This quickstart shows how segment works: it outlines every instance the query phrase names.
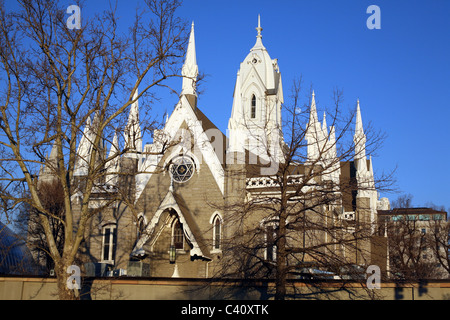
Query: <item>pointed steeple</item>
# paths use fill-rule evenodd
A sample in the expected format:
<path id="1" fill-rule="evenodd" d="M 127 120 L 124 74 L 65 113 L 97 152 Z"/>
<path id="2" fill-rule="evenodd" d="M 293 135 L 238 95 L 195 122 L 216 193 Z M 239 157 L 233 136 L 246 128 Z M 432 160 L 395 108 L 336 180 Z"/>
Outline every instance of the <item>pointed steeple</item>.
<path id="1" fill-rule="evenodd" d="M 355 131 L 353 139 L 355 146 L 355 160 L 358 171 L 363 169 L 367 170 L 367 165 L 363 166 L 366 163 L 358 160 L 366 160 L 366 150 L 365 152 L 366 137 L 364 133 L 361 112 L 359 98 L 357 101 L 356 120 L 355 127 Z"/>
<path id="2" fill-rule="evenodd" d="M 194 22 L 192 22 L 189 40 L 188 46 L 187 50 L 184 64 L 182 68 L 182 74 L 183 78 L 182 87 L 182 94 L 187 95 L 196 95 L 196 84 L 198 73 L 198 67 L 196 59 L 195 39 L 194 30 Z"/>
<path id="3" fill-rule="evenodd" d="M 238 70 L 236 78 L 236 82 L 233 97 L 234 97 L 232 107 L 232 113 L 231 117 L 237 120 L 243 120 L 244 115 L 244 111 L 242 108 L 241 84 L 240 74 Z"/>
<path id="4" fill-rule="evenodd" d="M 120 162 L 120 158 L 118 155 L 119 151 L 118 142 L 118 137 L 116 131 L 113 138 L 113 139 L 108 157 L 109 158 L 113 158 L 107 162 L 106 165 L 106 183 L 107 185 L 116 186 L 118 179 L 118 171 Z"/>
<path id="5" fill-rule="evenodd" d="M 57 166 L 57 162 L 58 158 L 57 157 L 57 148 L 56 139 L 53 145 L 49 156 L 47 161 L 51 163 L 52 165 L 56 167 Z"/>
<path id="6" fill-rule="evenodd" d="M 57 148 L 56 139 L 53 144 L 52 148 L 44 163 L 41 167 L 39 173 L 39 182 L 50 182 L 54 180 L 57 176 L 58 162 Z"/>
<path id="7" fill-rule="evenodd" d="M 86 121 L 86 122 L 80 141 L 77 151 L 77 157 L 75 162 L 74 171 L 74 176 L 82 176 L 87 175 L 88 168 L 88 161 L 89 161 L 88 157 L 92 146 L 93 138 L 91 122 L 91 117 L 89 116 Z"/>
<path id="8" fill-rule="evenodd" d="M 328 137 L 328 131 L 326 119 L 326 112 L 324 112 L 322 126 L 322 130 L 325 137 Z"/>
<path id="9" fill-rule="evenodd" d="M 369 171 L 370 182 L 370 186 L 374 189 L 375 189 L 374 174 L 373 167 L 372 157 L 373 156 L 369 155 L 369 167 L 368 171 Z"/>
<path id="10" fill-rule="evenodd" d="M 335 131 L 335 126 L 331 126 L 330 129 L 330 139 L 329 137 L 330 144 L 334 145 L 334 147 L 333 151 L 335 155 L 337 155 L 336 150 L 336 145 L 335 147 L 336 142 Z"/>
<path id="11" fill-rule="evenodd" d="M 231 116 L 228 123 L 229 143 L 229 150 L 232 152 L 242 152 L 244 149 L 244 144 L 245 136 L 240 129 L 245 126 L 244 123 L 245 120 L 242 100 L 241 89 L 241 82 L 240 73 L 238 70 L 237 74 L 235 87 L 233 95 L 233 102 L 232 107 Z"/>
<path id="12" fill-rule="evenodd" d="M 271 163 L 285 162 L 283 151 L 284 145 L 282 126 L 281 108 L 283 101 L 283 97 L 281 75 L 277 59 L 272 59 L 262 43 L 262 34 L 261 19 L 258 15 L 256 42 L 241 64 L 237 74 L 234 92 L 231 116 L 228 124 L 228 128 L 230 137 L 229 142 L 230 149 L 237 152 L 246 148 L 253 155 Z"/>
<path id="13" fill-rule="evenodd" d="M 322 139 L 321 138 L 322 129 L 320 124 L 318 120 L 317 109 L 315 99 L 315 94 L 313 89 L 311 100 L 309 120 L 307 125 L 306 130 L 305 138 L 308 144 L 307 147 L 307 158 L 308 162 L 314 162 L 319 160 L 320 154 L 320 147 L 319 143 Z"/>
<path id="14" fill-rule="evenodd" d="M 142 138 L 140 125 L 139 118 L 139 106 L 137 98 L 138 96 L 138 90 L 137 87 L 133 97 L 133 102 L 131 106 L 127 126 L 126 124 L 124 135 L 125 143 L 125 147 L 128 148 L 128 152 L 125 155 L 126 157 L 137 158 L 142 151 Z"/>
<path id="15" fill-rule="evenodd" d="M 360 108 L 360 103 L 358 98 L 357 103 L 356 117 L 355 134 L 364 134 L 363 126 L 362 122 L 362 118 Z"/>
<path id="16" fill-rule="evenodd" d="M 339 184 L 341 171 L 340 166 L 340 161 L 337 155 L 335 128 L 336 127 L 332 126 L 330 128 L 329 138 L 326 142 L 327 146 L 325 154 L 325 160 L 324 162 L 325 166 L 324 179 L 333 181 L 334 185 L 336 186 Z"/>
<path id="17" fill-rule="evenodd" d="M 260 15 L 258 15 L 258 26 L 256 27 L 257 33 L 256 39 L 257 38 L 256 42 L 254 46 L 251 50 L 251 51 L 258 50 L 265 50 L 265 48 L 263 44 L 262 43 L 262 35 L 261 33 L 263 29 L 261 26 Z"/>
<path id="18" fill-rule="evenodd" d="M 318 121 L 317 110 L 315 99 L 315 94 L 313 89 L 312 93 L 311 102 L 310 111 L 310 115 L 309 122 L 310 124 L 314 123 Z"/>
<path id="19" fill-rule="evenodd" d="M 119 152 L 118 141 L 117 131 L 116 133 L 115 131 L 112 143 L 110 150 L 109 156 L 107 157 L 111 157 L 113 156 Z"/>

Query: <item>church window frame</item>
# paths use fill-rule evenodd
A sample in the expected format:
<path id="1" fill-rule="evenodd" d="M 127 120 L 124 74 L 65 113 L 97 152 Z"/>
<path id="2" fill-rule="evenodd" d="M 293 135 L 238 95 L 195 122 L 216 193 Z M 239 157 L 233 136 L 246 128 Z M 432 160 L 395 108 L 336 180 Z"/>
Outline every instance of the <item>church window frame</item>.
<path id="1" fill-rule="evenodd" d="M 102 244 L 101 261 L 104 263 L 113 264 L 115 263 L 117 246 L 117 225 L 114 223 L 107 223 L 102 228 Z"/>
<path id="2" fill-rule="evenodd" d="M 221 216 L 218 212 L 215 212 L 212 216 L 210 220 L 211 226 L 212 224 L 212 252 L 220 252 L 222 251 L 222 247 L 223 225 L 223 220 Z"/>
<path id="3" fill-rule="evenodd" d="M 256 119 L 256 111 L 257 103 L 255 94 L 252 94 L 251 98 L 251 102 L 250 105 L 251 107 L 250 112 L 251 110 L 250 115 L 251 119 Z"/>
<path id="4" fill-rule="evenodd" d="M 177 217 L 172 223 L 171 234 L 171 245 L 175 247 L 176 250 L 184 250 L 184 234 L 183 225 Z"/>
<path id="5" fill-rule="evenodd" d="M 137 219 L 136 225 L 137 229 L 137 239 L 139 239 L 144 233 L 145 235 L 146 229 L 147 221 L 144 215 L 141 213 L 139 215 Z"/>
<path id="6" fill-rule="evenodd" d="M 271 219 L 265 219 L 261 221 L 261 225 L 263 229 L 264 237 L 264 246 L 263 244 L 264 252 L 264 260 L 271 262 L 277 262 L 277 239 L 279 235 L 279 218 L 273 218 Z"/>

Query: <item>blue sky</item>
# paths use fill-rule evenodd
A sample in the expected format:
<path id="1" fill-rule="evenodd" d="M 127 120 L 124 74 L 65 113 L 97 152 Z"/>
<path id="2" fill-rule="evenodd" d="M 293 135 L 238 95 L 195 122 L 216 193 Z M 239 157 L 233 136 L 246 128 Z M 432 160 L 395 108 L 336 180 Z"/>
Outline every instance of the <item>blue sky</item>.
<path id="1" fill-rule="evenodd" d="M 413 0 L 282 0 L 278 1 L 254 0 L 237 1 L 185 0 L 178 13 L 186 21 L 195 23 L 197 61 L 200 71 L 208 75 L 202 86 L 203 92 L 199 98 L 199 108 L 225 133 L 231 112 L 233 90 L 237 71 L 256 39 L 257 15 L 261 15 L 263 42 L 272 59 L 278 58 L 286 101 L 293 80 L 301 75 L 306 86 L 313 85 L 319 110 L 331 107 L 333 90 L 336 86 L 344 91 L 344 108 L 355 108 L 356 99 L 360 99 L 363 121 L 386 133 L 388 139 L 373 157 L 375 173 L 388 172 L 396 168 L 397 187 L 400 193 L 412 193 L 414 206 L 423 206 L 430 202 L 450 208 L 450 22 L 450 0 L 417 1 Z M 370 15 L 365 11 L 372 4 L 378 5 L 381 11 L 381 29 L 369 30 L 365 24 Z M 131 22 L 138 0 L 118 1 L 119 11 L 124 23 Z M 153 113 L 171 112 L 178 97 L 172 96 L 151 107 Z M 96 0 L 85 3 L 89 14 L 108 6 L 107 0 Z M 400 194 L 381 194 L 393 200 Z"/>
<path id="2" fill-rule="evenodd" d="M 423 206 L 430 202 L 450 208 L 450 18 L 450 0 L 416 1 L 359 1 L 351 0 L 330 1 L 326 0 L 268 1 L 218 1 L 188 0 L 180 11 L 184 18 L 195 21 L 197 60 L 200 70 L 209 75 L 203 87 L 205 91 L 200 98 L 199 107 L 221 129 L 225 131 L 230 114 L 235 77 L 239 66 L 255 42 L 257 15 L 261 15 L 263 42 L 272 58 L 278 58 L 286 101 L 293 79 L 301 75 L 305 85 L 313 85 L 319 110 L 332 105 L 332 92 L 336 86 L 344 91 L 344 107 L 353 108 L 357 99 L 360 99 L 363 121 L 386 133 L 387 139 L 374 158 L 374 173 L 387 172 L 396 168 L 397 186 L 400 192 L 413 194 L 413 206 Z M 378 5 L 381 12 L 381 29 L 368 30 L 366 22 L 370 15 L 366 13 L 367 7 L 373 4 Z M 399 194 L 386 194 L 391 199 L 397 198 Z"/>
<path id="3" fill-rule="evenodd" d="M 360 99 L 363 121 L 386 133 L 387 139 L 374 158 L 374 173 L 388 172 L 396 168 L 397 187 L 400 192 L 413 194 L 413 206 L 423 206 L 430 202 L 450 208 L 450 0 L 412 1 L 316 0 L 248 1 L 217 1 L 189 0 L 185 2 L 179 13 L 186 19 L 195 21 L 197 60 L 200 70 L 209 75 L 203 85 L 204 92 L 199 99 L 199 108 L 224 132 L 230 115 L 236 73 L 240 64 L 254 44 L 256 35 L 257 15 L 261 15 L 263 42 L 272 58 L 278 58 L 286 101 L 293 79 L 301 75 L 305 85 L 313 85 L 319 110 L 332 104 L 332 92 L 336 86 L 344 91 L 344 107 L 353 108 L 356 100 Z M 365 24 L 370 15 L 366 13 L 367 7 L 373 4 L 378 5 L 381 12 L 381 29 L 369 30 Z M 386 194 L 391 199 L 397 198 L 399 194 Z"/>

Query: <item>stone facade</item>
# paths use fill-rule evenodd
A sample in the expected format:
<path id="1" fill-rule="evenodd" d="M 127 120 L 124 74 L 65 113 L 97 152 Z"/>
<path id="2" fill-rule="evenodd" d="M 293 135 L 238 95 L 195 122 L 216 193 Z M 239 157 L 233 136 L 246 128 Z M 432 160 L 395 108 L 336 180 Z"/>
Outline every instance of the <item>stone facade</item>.
<path id="1" fill-rule="evenodd" d="M 155 131 L 153 144 L 142 146 L 138 102 L 132 105 L 126 130 L 126 146 L 130 148 L 119 160 L 108 166 L 105 183 L 109 191 L 94 192 L 89 204 L 92 210 L 102 206 L 120 192 L 123 199 L 112 201 L 107 208 L 95 214 L 87 229 L 81 259 L 85 262 L 108 264 L 120 274 L 132 266 L 141 266 L 142 275 L 157 277 L 169 277 L 174 276 L 196 278 L 212 277 L 234 257 L 225 249 L 245 230 L 252 232 L 245 235 L 250 243 L 272 235 L 266 232 L 273 225 L 264 206 L 248 215 L 238 225 L 235 220 L 238 212 L 245 212 L 247 204 L 264 194 L 273 194 L 276 198 L 279 187 L 272 177 L 280 167 L 271 168 L 272 163 L 282 164 L 286 146 L 282 135 L 281 108 L 283 97 L 280 70 L 276 59 L 271 59 L 266 49 L 262 44 L 261 27 L 258 20 L 257 41 L 241 65 L 238 74 L 229 126 L 230 136 L 225 135 L 199 110 L 195 85 L 198 70 L 195 54 L 194 25 L 192 28 L 185 63 L 182 70 L 183 84 L 179 102 L 161 130 Z M 330 241 L 323 249 L 344 256 L 355 264 L 368 265 L 374 260 L 374 243 L 369 236 L 350 245 L 333 243 L 329 238 L 331 233 L 322 229 L 345 224 L 349 244 L 356 224 L 373 224 L 378 202 L 373 183 L 372 160 L 366 159 L 361 114 L 358 101 L 355 143 L 360 154 L 354 161 L 339 163 L 332 170 L 314 178 L 316 185 L 333 184 L 338 187 L 339 199 L 316 210 L 310 210 L 309 215 L 314 216 L 310 223 L 323 226 L 319 228 L 311 228 L 303 233 L 304 237 L 292 236 L 291 243 L 297 247 Z M 306 136 L 309 146 L 307 163 L 292 166 L 289 183 L 293 186 L 300 182 L 306 171 L 323 168 L 317 146 L 334 145 L 334 126 L 329 133 L 325 122 L 318 122 L 313 94 L 310 118 Z M 274 247 L 267 246 L 256 250 L 264 260 L 276 261 Z M 295 210 L 304 211 L 315 199 L 292 205 Z M 75 212 L 82 200 L 79 196 L 73 196 L 73 205 Z M 83 180 L 83 168 L 80 164 L 77 169 L 77 179 Z M 335 145 L 326 156 L 326 162 L 336 154 Z M 78 150 L 85 154 L 89 148 L 83 141 Z M 315 258 L 307 255 L 300 260 L 312 262 Z M 267 119 L 266 131 L 257 129 Z M 364 179 L 365 192 L 357 191 Z M 255 235 L 258 225 L 265 233 Z M 298 228 L 298 223 L 290 222 L 293 229 Z M 118 148 L 112 143 L 111 154 Z M 110 168 L 120 168 L 118 174 Z M 162 150 L 162 145 L 170 145 L 167 149 Z M 353 183 L 353 189 L 347 187 Z"/>

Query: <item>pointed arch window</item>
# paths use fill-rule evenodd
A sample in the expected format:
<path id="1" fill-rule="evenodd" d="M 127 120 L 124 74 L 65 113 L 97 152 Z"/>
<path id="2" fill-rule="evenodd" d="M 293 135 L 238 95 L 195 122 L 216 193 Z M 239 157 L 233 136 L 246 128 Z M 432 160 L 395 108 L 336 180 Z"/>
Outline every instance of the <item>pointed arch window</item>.
<path id="1" fill-rule="evenodd" d="M 251 100 L 251 117 L 252 119 L 256 118 L 256 98 L 254 94 L 253 93 Z"/>
<path id="2" fill-rule="evenodd" d="M 172 227 L 172 244 L 175 248 L 176 249 L 183 249 L 184 247 L 184 237 L 182 225 L 179 221 L 180 220 L 176 219 L 173 224 Z"/>
<path id="3" fill-rule="evenodd" d="M 213 219 L 213 223 L 212 221 L 213 227 L 213 250 L 221 250 L 222 227 L 222 222 L 221 217 L 217 214 L 216 214 Z"/>

